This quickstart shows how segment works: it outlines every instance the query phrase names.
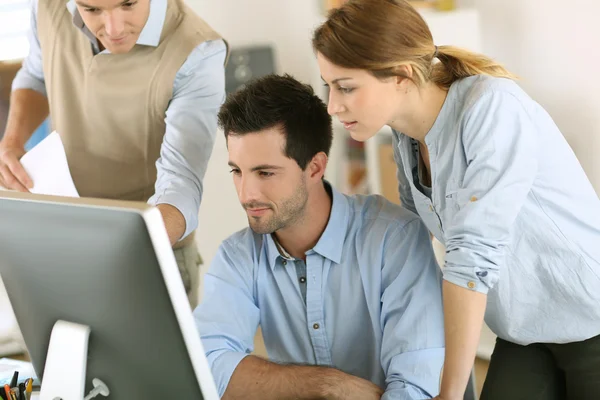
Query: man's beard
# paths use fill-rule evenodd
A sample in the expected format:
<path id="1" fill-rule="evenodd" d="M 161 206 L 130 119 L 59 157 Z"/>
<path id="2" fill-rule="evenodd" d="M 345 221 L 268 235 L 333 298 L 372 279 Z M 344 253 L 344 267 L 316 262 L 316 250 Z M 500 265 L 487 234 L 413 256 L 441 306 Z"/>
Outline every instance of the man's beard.
<path id="1" fill-rule="evenodd" d="M 304 179 L 301 184 L 293 195 L 278 204 L 279 214 L 275 214 L 275 211 L 272 205 L 260 204 L 245 204 L 244 207 L 249 208 L 268 207 L 271 211 L 271 215 L 256 217 L 248 216 L 248 221 L 250 226 L 253 231 L 259 234 L 270 234 L 290 226 L 295 223 L 303 217 L 308 199 L 308 195 Z"/>

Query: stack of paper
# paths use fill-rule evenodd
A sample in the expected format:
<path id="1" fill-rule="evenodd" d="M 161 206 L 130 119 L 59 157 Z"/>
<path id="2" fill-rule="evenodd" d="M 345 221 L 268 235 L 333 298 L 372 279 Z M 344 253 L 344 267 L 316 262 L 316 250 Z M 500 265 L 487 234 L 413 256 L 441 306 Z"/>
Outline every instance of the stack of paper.
<path id="1" fill-rule="evenodd" d="M 21 159 L 21 163 L 32 180 L 34 185 L 30 191 L 33 193 L 51 195 L 75 197 L 79 197 L 71 176 L 64 147 L 58 132 L 54 131 L 40 143 L 24 155 Z"/>

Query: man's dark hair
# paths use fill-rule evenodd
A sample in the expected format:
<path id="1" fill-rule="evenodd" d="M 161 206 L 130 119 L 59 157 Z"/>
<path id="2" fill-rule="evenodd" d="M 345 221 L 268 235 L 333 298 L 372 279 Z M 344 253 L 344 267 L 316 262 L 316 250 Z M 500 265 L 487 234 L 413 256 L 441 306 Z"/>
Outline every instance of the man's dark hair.
<path id="1" fill-rule="evenodd" d="M 286 140 L 284 152 L 286 156 L 295 160 L 303 171 L 311 159 L 319 152 L 329 153 L 332 141 L 332 123 L 325 104 L 314 92 L 311 86 L 303 84 L 289 75 L 278 75 L 272 74 L 251 81 L 243 88 L 229 95 L 222 106 L 218 115 L 219 126 L 223 128 L 226 140 L 230 135 L 242 135 L 280 126 Z"/>

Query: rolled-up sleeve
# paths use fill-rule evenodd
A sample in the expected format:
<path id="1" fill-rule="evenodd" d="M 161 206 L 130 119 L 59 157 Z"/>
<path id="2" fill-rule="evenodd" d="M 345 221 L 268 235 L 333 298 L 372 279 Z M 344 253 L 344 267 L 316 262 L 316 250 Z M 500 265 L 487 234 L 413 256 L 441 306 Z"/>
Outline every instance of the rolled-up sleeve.
<path id="1" fill-rule="evenodd" d="M 31 0 L 30 15 L 30 28 L 28 34 L 29 52 L 24 60 L 21 68 L 15 77 L 12 84 L 12 90 L 25 89 L 29 89 L 34 90 L 46 96 L 47 96 L 44 77 L 41 51 L 41 47 L 38 36 L 37 27 L 37 18 L 38 0 Z"/>
<path id="2" fill-rule="evenodd" d="M 499 269 L 503 267 L 506 247 L 509 242 L 514 222 L 531 190 L 538 168 L 537 130 L 523 104 L 510 92 L 491 92 L 485 94 L 473 104 L 463 120 L 463 143 L 467 165 L 462 187 L 457 194 L 458 209 L 446 230 L 446 251 L 444 279 L 465 288 L 487 294 L 497 281 Z"/>
<path id="3" fill-rule="evenodd" d="M 179 210 L 187 223 L 183 239 L 198 227 L 198 214 L 203 192 L 203 180 L 214 145 L 217 126 L 217 113 L 225 98 L 225 88 L 224 63 L 227 51 L 225 43 L 221 40 L 203 42 L 193 51 L 175 77 L 173 97 L 166 112 L 166 130 L 160 153 L 160 157 L 157 161 L 157 179 L 155 185 L 155 193 L 149 200 L 149 204 L 170 204 Z"/>
<path id="4" fill-rule="evenodd" d="M 383 332 L 381 355 L 381 365 L 386 374 L 386 389 L 381 400 L 398 400 L 429 399 L 439 394 L 440 376 L 444 360 L 444 339 L 443 312 L 441 288 L 441 271 L 435 259 L 427 229 L 417 217 L 391 237 L 386 246 L 382 276 L 381 321 Z"/>
<path id="5" fill-rule="evenodd" d="M 195 320 L 212 373 L 220 396 L 223 396 L 232 375 L 241 360 L 253 351 L 254 338 L 259 322 L 259 311 L 253 295 L 253 276 L 251 259 L 242 255 L 233 247 L 225 243 L 221 246 L 204 279 L 204 293 L 203 300 L 194 312 Z"/>

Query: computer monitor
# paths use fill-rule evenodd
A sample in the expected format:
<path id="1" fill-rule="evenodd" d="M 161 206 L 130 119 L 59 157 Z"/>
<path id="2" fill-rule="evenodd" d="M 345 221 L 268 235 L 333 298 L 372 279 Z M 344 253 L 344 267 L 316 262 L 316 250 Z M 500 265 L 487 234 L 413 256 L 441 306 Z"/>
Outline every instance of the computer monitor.
<path id="1" fill-rule="evenodd" d="M 41 397 L 47 387 L 59 385 L 69 380 L 76 386 L 78 380 L 77 371 L 69 371 L 68 358 L 78 354 L 88 339 L 81 337 L 71 340 L 68 334 L 52 331 L 58 320 L 89 328 L 89 345 L 83 359 L 85 374 L 85 395 L 93 388 L 92 379 L 97 378 L 105 382 L 111 392 L 107 399 L 117 400 L 146 399 L 219 399 L 160 213 L 156 208 L 140 203 L 105 200 L 69 198 L 0 191 L 0 272 L 35 370 L 41 380 Z M 58 368 L 52 368 L 52 386 L 49 377 L 47 357 L 51 335 L 53 343 L 52 354 L 57 357 Z M 69 400 L 69 396 L 53 395 Z"/>

